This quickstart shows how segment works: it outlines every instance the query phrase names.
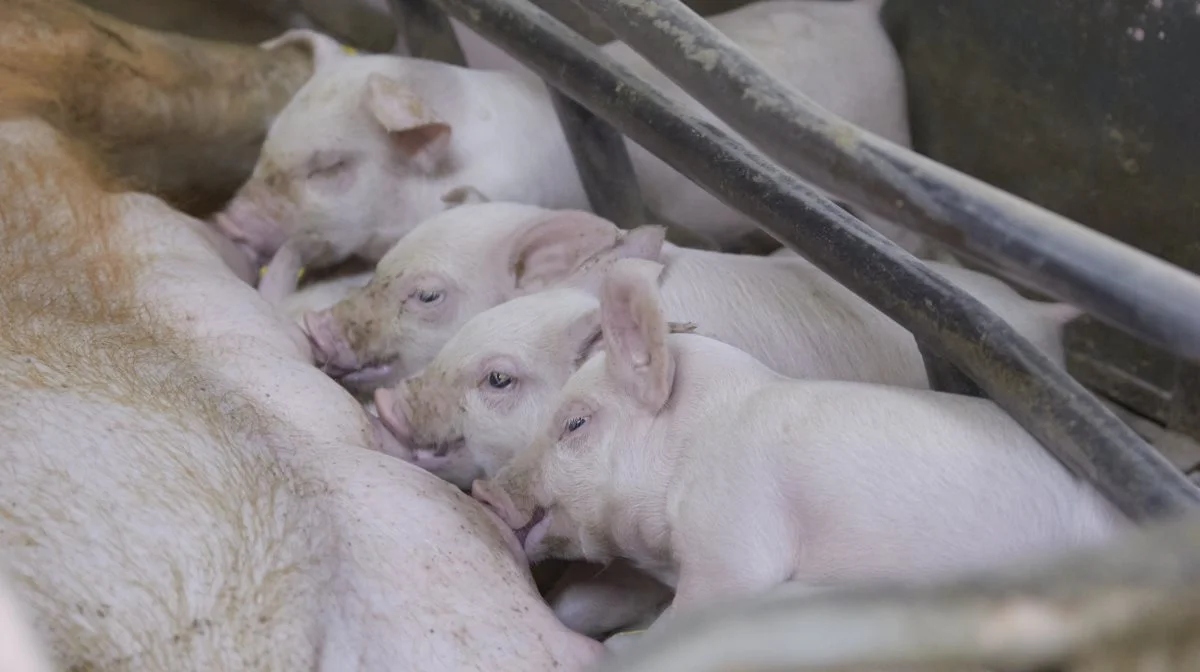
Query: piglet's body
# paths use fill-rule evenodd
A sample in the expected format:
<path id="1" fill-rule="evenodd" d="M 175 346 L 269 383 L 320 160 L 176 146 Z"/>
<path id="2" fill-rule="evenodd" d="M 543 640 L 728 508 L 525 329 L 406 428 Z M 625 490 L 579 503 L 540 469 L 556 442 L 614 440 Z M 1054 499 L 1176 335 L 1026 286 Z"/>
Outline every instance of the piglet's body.
<path id="1" fill-rule="evenodd" d="M 522 452 L 490 482 L 476 482 L 474 495 L 494 507 L 517 532 L 531 561 L 550 556 L 598 561 L 624 556 L 677 590 L 673 610 L 790 581 L 816 586 L 880 579 L 921 580 L 1008 562 L 1018 557 L 1101 541 L 1123 526 L 1124 518 L 1087 485 L 1075 479 L 1014 421 L 989 401 L 928 391 L 849 382 L 787 380 L 737 348 L 701 336 L 670 333 L 656 289 L 656 265 L 632 259 L 618 263 L 605 281 L 602 301 L 604 350 L 588 360 L 563 388 L 554 411 L 529 449 Z"/>
<path id="2" fill-rule="evenodd" d="M 272 125 L 254 173 L 216 223 L 250 253 L 285 268 L 264 277 L 261 292 L 273 300 L 291 291 L 295 267 L 329 265 L 355 253 L 375 261 L 420 222 L 444 208 L 443 195 L 462 185 L 473 185 L 494 199 L 559 208 L 588 208 L 588 202 L 544 84 L 525 70 L 485 71 L 397 56 L 353 56 L 342 53 L 330 38 L 308 31 L 293 31 L 272 42 L 308 41 L 317 55 L 317 71 Z M 878 0 L 846 2 L 777 0 L 757 3 L 709 18 L 711 22 L 787 83 L 856 124 L 900 144 L 909 145 L 903 78 L 898 59 L 878 20 Z M 753 222 L 720 202 L 632 142 L 631 155 L 649 207 L 660 216 L 722 246 L 754 230 Z M 722 124 L 623 43 L 612 43 L 604 48 L 614 58 L 713 124 Z"/>

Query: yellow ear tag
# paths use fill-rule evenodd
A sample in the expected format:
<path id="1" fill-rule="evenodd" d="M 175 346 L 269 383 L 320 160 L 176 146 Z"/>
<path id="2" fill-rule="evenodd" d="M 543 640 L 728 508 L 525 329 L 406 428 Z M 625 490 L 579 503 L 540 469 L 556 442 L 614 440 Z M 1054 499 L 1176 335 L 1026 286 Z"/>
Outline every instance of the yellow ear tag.
<path id="1" fill-rule="evenodd" d="M 258 273 L 260 281 L 264 275 L 266 271 L 267 265 L 260 266 Z M 297 276 L 298 281 L 302 278 L 306 270 L 303 266 L 298 269 Z"/>
<path id="2" fill-rule="evenodd" d="M 629 635 L 640 634 L 646 632 L 646 630 L 634 630 L 626 631 L 615 633 L 612 637 L 624 635 Z"/>
<path id="3" fill-rule="evenodd" d="M 354 55 L 358 53 L 357 50 L 347 45 L 341 44 L 340 47 L 343 52 L 349 55 Z"/>

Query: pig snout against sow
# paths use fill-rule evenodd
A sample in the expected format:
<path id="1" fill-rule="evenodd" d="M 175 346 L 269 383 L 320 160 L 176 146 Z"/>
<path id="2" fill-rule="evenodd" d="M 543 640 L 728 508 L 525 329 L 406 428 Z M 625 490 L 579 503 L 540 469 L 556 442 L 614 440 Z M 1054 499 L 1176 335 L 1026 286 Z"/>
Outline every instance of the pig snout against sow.
<path id="1" fill-rule="evenodd" d="M 309 338 L 316 364 L 326 373 L 335 379 L 340 378 L 359 369 L 358 361 L 330 310 L 305 313 L 302 320 L 305 333 Z"/>
<path id="2" fill-rule="evenodd" d="M 376 389 L 374 397 L 380 421 L 395 441 L 407 447 L 412 463 L 444 479 L 464 490 L 468 490 L 475 479 L 484 475 L 478 463 L 464 448 L 465 443 L 461 434 L 453 428 L 445 428 L 436 437 L 426 432 L 415 432 L 409 417 L 430 414 L 432 408 L 440 402 L 438 398 L 409 392 L 409 380 L 399 385 L 399 393 L 389 388 Z"/>
<path id="3" fill-rule="evenodd" d="M 262 265 L 271 259 L 283 245 L 287 236 L 282 224 L 284 201 L 277 196 L 273 196 L 265 189 L 252 184 L 243 187 L 223 211 L 213 216 L 213 223 L 223 234 L 236 244 L 256 265 Z"/>

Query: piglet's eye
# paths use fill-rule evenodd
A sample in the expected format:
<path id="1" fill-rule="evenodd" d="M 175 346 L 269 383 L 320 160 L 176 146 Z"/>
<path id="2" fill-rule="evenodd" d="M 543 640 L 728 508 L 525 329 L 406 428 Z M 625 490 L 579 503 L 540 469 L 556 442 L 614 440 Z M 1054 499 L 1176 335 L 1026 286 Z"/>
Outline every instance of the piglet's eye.
<path id="1" fill-rule="evenodd" d="M 432 290 L 422 290 L 417 293 L 417 297 L 420 302 L 427 304 L 433 304 L 439 301 L 443 298 L 444 292 Z"/>
<path id="2" fill-rule="evenodd" d="M 332 162 L 326 163 L 310 170 L 307 177 L 311 178 L 332 175 L 342 170 L 348 165 L 346 160 L 339 160 Z"/>
<path id="3" fill-rule="evenodd" d="M 568 433 L 575 432 L 585 424 L 588 418 L 583 417 L 575 417 L 567 421 L 565 428 Z"/>
<path id="4" fill-rule="evenodd" d="M 510 387 L 513 382 L 513 378 L 507 374 L 496 371 L 492 371 L 488 377 L 488 382 L 491 387 L 497 389 L 504 389 Z"/>

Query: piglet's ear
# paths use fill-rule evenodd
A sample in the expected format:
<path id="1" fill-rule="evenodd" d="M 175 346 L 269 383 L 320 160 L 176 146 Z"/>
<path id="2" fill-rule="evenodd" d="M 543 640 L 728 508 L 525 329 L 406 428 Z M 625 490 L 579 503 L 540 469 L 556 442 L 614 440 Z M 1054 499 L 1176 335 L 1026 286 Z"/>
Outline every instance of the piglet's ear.
<path id="1" fill-rule="evenodd" d="M 600 297 L 601 287 L 608 271 L 616 261 L 623 259 L 639 259 L 656 262 L 660 260 L 666 232 L 665 227 L 650 225 L 622 232 L 614 245 L 599 252 L 583 262 L 564 284 Z"/>
<path id="2" fill-rule="evenodd" d="M 327 35 L 308 29 L 290 29 L 279 36 L 261 43 L 259 47 L 265 50 L 273 50 L 293 45 L 298 45 L 309 52 L 313 60 L 313 73 L 317 72 L 333 63 L 345 58 L 352 53 L 352 49 L 343 45 Z"/>
<path id="3" fill-rule="evenodd" d="M 368 76 L 365 94 L 365 105 L 372 116 L 387 132 L 395 148 L 401 156 L 426 173 L 435 172 L 448 153 L 452 126 L 440 120 L 426 105 L 424 101 L 398 80 L 379 73 L 374 73 Z"/>
<path id="4" fill-rule="evenodd" d="M 591 213 L 572 210 L 553 211 L 548 217 L 536 221 L 514 241 L 509 266 L 515 278 L 516 287 L 526 292 L 538 291 L 565 280 L 589 258 L 614 244 L 620 232 L 614 224 Z"/>
<path id="5" fill-rule="evenodd" d="M 607 371 L 620 387 L 650 412 L 659 412 L 669 399 L 674 377 L 674 364 L 667 342 L 670 327 L 662 311 L 657 279 L 662 267 L 657 263 L 636 259 L 625 259 L 614 263 L 603 283 L 601 302 L 602 323 L 605 345 Z"/>

